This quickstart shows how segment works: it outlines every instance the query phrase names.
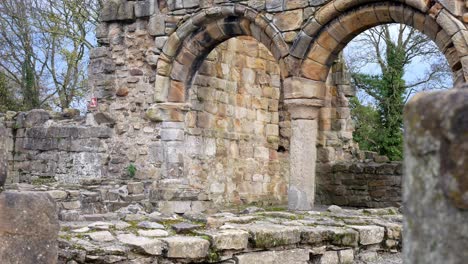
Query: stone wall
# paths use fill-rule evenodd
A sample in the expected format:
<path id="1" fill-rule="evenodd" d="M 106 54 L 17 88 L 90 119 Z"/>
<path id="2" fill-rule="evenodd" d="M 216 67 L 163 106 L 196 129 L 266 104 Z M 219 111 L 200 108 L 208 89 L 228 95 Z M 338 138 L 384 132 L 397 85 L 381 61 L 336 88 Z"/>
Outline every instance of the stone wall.
<path id="1" fill-rule="evenodd" d="M 318 203 L 328 205 L 335 204 L 335 205 L 356 207 L 379 208 L 393 206 L 397 207 L 401 206 L 402 194 L 402 166 L 401 162 L 383 163 L 368 162 L 370 163 L 359 162 L 353 163 L 350 162 L 346 163 L 339 163 L 331 165 L 323 165 L 318 167 L 317 176 L 317 194 L 316 198 Z"/>
<path id="2" fill-rule="evenodd" d="M 86 118 L 77 116 L 76 112 L 56 113 L 38 110 L 27 113 L 9 113 L 3 117 L 3 121 L 9 128 L 8 145 L 11 152 L 9 183 L 48 184 L 47 188 L 59 203 L 59 215 L 62 220 L 77 220 L 92 214 L 106 214 L 135 202 L 149 208 L 158 207 L 165 212 L 199 212 L 212 208 L 212 203 L 219 207 L 254 203 L 263 205 L 286 204 L 289 176 L 289 139 L 291 135 L 291 119 L 280 99 L 281 80 L 279 66 L 266 47 L 251 37 L 237 37 L 222 43 L 203 60 L 189 92 L 190 104 L 183 126 L 176 122 L 163 124 L 151 121 L 151 113 L 143 117 L 137 107 L 147 107 L 149 104 L 138 104 L 136 96 L 147 97 L 149 91 L 140 87 L 146 78 L 135 77 L 125 86 L 129 93 L 121 94 L 108 102 L 113 110 L 108 113 L 89 113 Z M 336 161 L 355 159 L 359 151 L 352 139 L 352 122 L 349 114 L 348 97 L 353 95 L 344 64 L 337 61 L 327 86 L 326 105 L 321 111 L 319 126 L 318 157 L 320 164 L 329 164 Z M 168 160 L 176 163 L 183 159 L 185 167 L 179 168 L 187 177 L 189 188 L 161 173 Z M 323 191 L 319 189 L 319 201 L 325 204 L 336 203 L 342 205 L 365 206 L 361 203 L 344 203 L 342 199 L 335 199 L 331 190 L 334 186 L 327 186 L 328 194 L 322 195 Z M 318 167 L 322 179 L 332 178 L 325 169 Z M 135 164 L 136 175 L 129 175 L 127 167 Z M 105 103 L 99 105 L 99 109 L 109 106 Z M 377 206 L 387 206 L 385 203 L 373 203 Z"/>
<path id="3" fill-rule="evenodd" d="M 149 1 L 113 0 L 104 2 L 96 35 L 99 46 L 90 53 L 89 80 L 92 96 L 97 99 L 98 105 L 89 109 L 85 118 L 74 117 L 73 111 L 58 114 L 35 111 L 28 113 L 9 113 L 2 118 L 11 136 L 8 146 L 11 150 L 9 182 L 41 183 L 49 179 L 61 183 L 76 184 L 86 180 L 118 181 L 116 188 L 126 187 L 126 182 L 142 183 L 146 200 L 150 199 L 153 206 L 180 211 L 211 208 L 211 204 L 226 206 L 256 202 L 267 204 L 286 203 L 286 193 L 293 209 L 311 209 L 314 201 L 316 160 L 325 165 L 348 160 L 363 160 L 352 138 L 353 128 L 347 99 L 354 94 L 339 53 L 354 36 L 375 25 L 396 22 L 413 26 L 435 41 L 450 62 L 457 83 L 465 79 L 464 68 L 468 61 L 462 58 L 468 48 L 465 39 L 466 28 L 455 15 L 465 11 L 464 6 L 455 7 L 436 1 L 411 0 L 399 1 L 326 0 L 320 1 L 223 1 L 200 0 L 188 1 Z"/>
<path id="4" fill-rule="evenodd" d="M 24 113 L 9 112 L 1 118 L 8 127 L 8 140 L 10 152 L 9 183 L 28 183 L 37 185 L 57 182 L 58 190 L 71 190 L 64 200 L 72 211 L 77 210 L 83 214 L 112 212 L 119 206 L 110 205 L 117 201 L 125 203 L 133 198 L 111 199 L 98 193 L 99 198 L 94 199 L 101 204 L 81 212 L 81 194 L 73 194 L 81 183 L 84 190 L 94 192 L 85 186 L 88 181 L 102 182 L 103 189 L 107 189 L 105 181 L 121 180 L 121 185 L 108 189 L 115 190 L 126 186 L 126 182 L 136 181 L 146 186 L 145 197 L 133 201 L 148 201 L 151 193 L 154 200 L 188 199 L 179 197 L 177 188 L 165 186 L 164 180 L 165 176 L 160 174 L 160 168 L 165 165 L 163 161 L 182 158 L 187 161 L 183 170 L 189 177 L 190 190 L 197 194 L 189 199 L 214 202 L 219 205 L 240 204 L 256 202 L 270 204 L 284 204 L 286 200 L 288 175 L 288 138 L 289 122 L 282 117 L 282 136 L 280 136 L 280 117 L 284 112 L 280 111 L 279 98 L 280 80 L 278 67 L 269 51 L 261 44 L 250 38 L 234 38 L 219 46 L 206 58 L 194 80 L 194 86 L 190 92 L 191 108 L 187 113 L 184 129 L 179 131 L 176 123 L 165 128 L 130 107 L 139 105 L 131 93 L 119 96 L 109 103 L 114 111 L 108 114 L 102 113 L 88 114 L 86 118 L 73 114 L 49 112 L 40 110 Z M 135 164 L 136 172 L 131 178 L 127 171 L 129 164 Z M 172 146 L 165 143 L 171 139 L 179 139 L 179 143 Z M 171 148 L 185 150 L 180 158 Z M 139 85 L 139 80 L 131 90 Z M 149 89 L 142 89 L 143 94 Z M 107 107 L 104 103 L 99 107 Z"/>

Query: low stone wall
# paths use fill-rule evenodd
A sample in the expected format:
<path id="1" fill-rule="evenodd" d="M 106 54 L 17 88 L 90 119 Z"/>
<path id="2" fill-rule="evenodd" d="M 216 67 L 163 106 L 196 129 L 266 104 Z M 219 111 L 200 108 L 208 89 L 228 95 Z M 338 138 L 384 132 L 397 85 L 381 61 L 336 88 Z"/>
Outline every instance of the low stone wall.
<path id="1" fill-rule="evenodd" d="M 202 213 L 216 211 L 217 209 L 214 204 L 205 195 L 201 194 L 195 190 L 177 189 L 154 189 L 152 181 L 97 179 L 83 179 L 77 184 L 68 184 L 55 183 L 39 184 L 33 185 L 24 183 L 7 185 L 8 190 L 23 192 L 40 192 L 49 194 L 57 204 L 57 212 L 58 216 L 61 221 L 90 221 L 104 219 L 123 211 L 120 209 L 130 206 L 142 207 L 146 211 L 153 211 L 157 209 L 160 212 L 169 214 Z"/>
<path id="2" fill-rule="evenodd" d="M 103 126 L 90 126 L 86 124 L 86 120 L 76 114 L 69 116 L 65 113 L 57 113 L 40 110 L 35 110 L 25 113 L 19 113 L 9 112 L 0 119 L 7 126 L 5 144 L 8 154 L 9 171 L 8 183 L 35 183 L 59 181 L 68 184 L 79 183 L 80 179 L 99 178 L 107 175 L 107 168 L 109 153 L 109 140 L 113 134 L 113 129 Z"/>
<path id="3" fill-rule="evenodd" d="M 402 163 L 398 162 L 388 163 L 379 163 L 371 162 L 369 163 L 340 163 L 332 165 L 322 165 L 317 167 L 317 202 L 320 204 L 333 204 L 343 206 L 378 208 L 392 206 L 401 206 L 401 201 Z"/>

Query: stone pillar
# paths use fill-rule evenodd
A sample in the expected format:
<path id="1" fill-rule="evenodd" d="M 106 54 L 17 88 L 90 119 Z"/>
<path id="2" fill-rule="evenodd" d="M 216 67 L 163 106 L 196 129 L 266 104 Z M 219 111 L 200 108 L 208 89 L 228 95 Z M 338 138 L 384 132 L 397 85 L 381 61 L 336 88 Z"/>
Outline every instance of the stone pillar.
<path id="1" fill-rule="evenodd" d="M 466 263 L 468 259 L 468 105 L 468 89 L 455 89 L 448 91 L 417 95 L 407 106 L 405 112 L 405 173 L 403 185 L 404 215 L 404 253 L 405 263 L 412 264 L 433 263 L 456 264 Z"/>
<path id="2" fill-rule="evenodd" d="M 318 128 L 318 114 L 323 101 L 314 99 L 287 99 L 285 103 L 291 116 L 291 122 L 292 134 L 290 142 L 290 176 L 288 196 L 288 208 L 291 210 L 311 210 L 314 204 L 315 188 L 315 172 L 317 151 L 316 147 Z"/>
<path id="3" fill-rule="evenodd" d="M 57 263 L 58 257 L 58 241 L 59 223 L 55 203 L 49 195 L 44 193 L 22 193 L 6 191 L 0 194 L 0 263 L 7 263 L 38 264 L 52 264 Z"/>

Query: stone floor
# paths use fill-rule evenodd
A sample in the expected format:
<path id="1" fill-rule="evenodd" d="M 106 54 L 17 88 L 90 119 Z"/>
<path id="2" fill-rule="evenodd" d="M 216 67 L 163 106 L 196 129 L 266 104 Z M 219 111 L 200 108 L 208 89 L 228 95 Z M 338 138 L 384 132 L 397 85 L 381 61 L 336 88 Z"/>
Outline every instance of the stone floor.
<path id="1" fill-rule="evenodd" d="M 61 222 L 59 263 L 168 263 L 237 263 L 241 264 L 274 263 L 321 263 L 325 264 L 342 263 L 401 263 L 400 251 L 401 244 L 402 216 L 396 208 L 374 209 L 345 209 L 335 206 L 308 212 L 288 212 L 279 208 L 262 209 L 253 207 L 210 215 L 196 214 L 175 215 L 169 216 L 157 212 L 147 213 L 137 205 L 132 205 L 112 214 L 96 215 L 93 222 Z"/>

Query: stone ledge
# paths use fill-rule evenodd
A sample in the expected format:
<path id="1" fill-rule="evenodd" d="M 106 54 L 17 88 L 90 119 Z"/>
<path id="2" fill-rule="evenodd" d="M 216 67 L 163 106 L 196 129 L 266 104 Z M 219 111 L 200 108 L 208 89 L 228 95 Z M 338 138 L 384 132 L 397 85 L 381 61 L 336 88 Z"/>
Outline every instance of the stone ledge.
<path id="1" fill-rule="evenodd" d="M 297 213 L 256 209 L 245 210 L 246 214 L 226 212 L 209 215 L 188 213 L 182 216 L 172 215 L 165 215 L 159 212 L 146 213 L 141 211 L 125 216 L 119 220 L 104 220 L 104 222 L 63 222 L 60 238 L 60 260 L 91 261 L 98 263 L 109 263 L 109 259 L 128 261 L 138 259 L 150 262 L 157 261 L 167 263 L 302 263 L 351 263 L 361 255 L 364 259 L 377 256 L 376 251 L 389 252 L 398 252 L 401 247 L 401 215 L 395 215 L 396 208 L 364 210 L 343 209 L 335 206 L 327 211 L 314 211 Z M 178 234 L 172 229 L 181 223 L 197 227 L 189 233 Z"/>

